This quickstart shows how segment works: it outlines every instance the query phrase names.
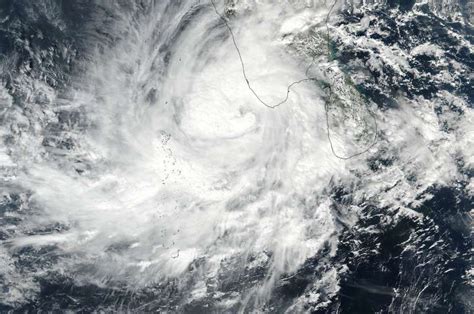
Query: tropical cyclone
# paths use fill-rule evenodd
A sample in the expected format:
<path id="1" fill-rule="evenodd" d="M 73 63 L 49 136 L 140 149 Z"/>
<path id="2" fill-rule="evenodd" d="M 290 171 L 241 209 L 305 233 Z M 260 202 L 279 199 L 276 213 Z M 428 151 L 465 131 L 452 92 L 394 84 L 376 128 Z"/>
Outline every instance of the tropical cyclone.
<path id="1" fill-rule="evenodd" d="M 371 6 L 352 16 L 340 2 L 334 6 L 334 19 L 328 19 L 333 6 L 302 6 L 292 2 L 214 2 L 166 1 L 63 6 L 49 2 L 25 3 L 25 13 L 12 4 L 2 25 L 17 46 L 1 64 L 10 74 L 1 78 L 1 134 L 6 148 L 0 151 L 3 193 L 1 266 L 2 304 L 6 309 L 54 309 L 92 310 L 97 309 L 147 311 L 329 311 L 341 307 L 352 310 L 344 296 L 354 286 L 362 286 L 361 291 L 372 291 L 374 286 L 361 284 L 355 265 L 373 257 L 374 266 L 390 241 L 406 241 L 405 254 L 423 237 L 450 252 L 455 248 L 436 227 L 444 224 L 420 208 L 436 197 L 435 188 L 458 186 L 458 191 L 468 188 L 469 138 L 472 117 L 466 98 L 441 84 L 441 80 L 465 89 L 456 74 L 469 68 L 460 58 L 447 56 L 434 83 L 439 90 L 433 102 L 414 87 L 426 72 L 414 65 L 440 52 L 418 41 L 415 49 L 388 44 L 385 23 L 408 24 L 425 15 L 423 10 L 381 18 Z M 442 282 L 446 269 L 439 265 L 439 282 L 420 273 L 410 286 L 389 286 L 382 308 L 417 309 L 433 305 L 436 295 L 425 286 Z M 411 226 L 387 240 L 369 240 L 400 228 L 399 220 Z M 445 41 L 464 41 L 453 26 Z M 76 10 L 83 19 L 77 25 L 65 10 Z M 390 94 L 395 81 L 404 92 Z M 416 74 L 413 85 L 405 84 L 410 74 Z M 443 265 L 443 255 L 428 255 Z M 281 104 L 272 109 L 261 104 Z M 328 36 L 332 53 L 328 59 Z M 458 109 L 451 111 L 445 100 Z"/>

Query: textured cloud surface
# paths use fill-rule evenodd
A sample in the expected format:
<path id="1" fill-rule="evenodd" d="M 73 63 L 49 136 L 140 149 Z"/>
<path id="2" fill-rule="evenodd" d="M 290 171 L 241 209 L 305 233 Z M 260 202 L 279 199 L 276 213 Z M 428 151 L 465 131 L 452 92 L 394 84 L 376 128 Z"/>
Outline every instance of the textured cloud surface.
<path id="1" fill-rule="evenodd" d="M 354 265 L 370 254 L 380 257 L 389 244 L 394 255 L 412 250 L 425 223 L 445 230 L 422 254 L 441 246 L 447 233 L 469 240 L 468 214 L 473 150 L 472 92 L 464 83 L 473 66 L 458 56 L 464 48 L 471 57 L 473 49 L 460 28 L 446 25 L 444 42 L 409 42 L 388 43 L 385 23 L 411 24 L 428 15 L 420 5 L 410 12 L 381 17 L 378 10 L 367 6 L 351 15 L 344 3 L 328 3 L 253 1 L 187 1 L 127 2 L 61 5 L 49 1 L 6 5 L 1 30 L 20 48 L 6 49 L 1 64 L 4 74 L 0 91 L 2 148 L 0 154 L 3 189 L 0 263 L 4 308 L 38 308 L 66 304 L 63 308 L 201 311 L 329 311 L 345 304 L 340 290 L 348 286 L 389 296 L 392 308 L 427 309 L 442 298 L 428 288 L 442 282 L 428 282 L 425 272 L 383 289 L 363 280 L 357 281 Z M 461 208 L 454 224 L 441 222 L 433 214 L 440 188 L 457 191 L 461 201 L 444 209 Z M 65 303 L 48 294 L 59 280 L 78 290 L 90 287 L 104 300 L 74 295 Z M 409 225 L 388 244 L 379 236 L 398 228 L 401 221 Z M 462 258 L 470 246 L 447 245 Z M 443 52 L 445 41 L 459 46 L 458 52 Z M 432 62 L 433 74 L 418 63 Z M 467 266 L 456 270 L 467 281 Z M 467 288 L 460 286 L 456 293 L 463 296 Z"/>

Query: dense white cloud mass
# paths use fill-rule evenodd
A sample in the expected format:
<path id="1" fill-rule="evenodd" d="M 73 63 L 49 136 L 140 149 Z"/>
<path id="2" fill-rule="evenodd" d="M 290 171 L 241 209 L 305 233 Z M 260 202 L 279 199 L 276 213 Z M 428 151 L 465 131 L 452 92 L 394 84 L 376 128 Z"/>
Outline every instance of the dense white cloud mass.
<path id="1" fill-rule="evenodd" d="M 2 125 L 0 132 L 7 144 L 0 149 L 4 202 L 11 201 L 11 193 L 18 193 L 29 204 L 26 212 L 11 215 L 21 217 L 12 237 L 4 241 L 0 253 L 0 272 L 9 289 L 3 296 L 11 304 L 19 304 L 37 292 L 38 284 L 14 270 L 14 254 L 26 248 L 55 248 L 44 251 L 57 257 L 43 272 L 69 273 L 78 285 L 94 284 L 103 287 L 124 287 L 130 292 L 172 281 L 178 291 L 187 291 L 182 303 L 213 297 L 217 309 L 262 309 L 282 279 L 296 274 L 311 260 L 325 269 L 308 291 L 286 306 L 287 311 L 303 311 L 306 303 L 320 309 L 339 291 L 339 278 L 347 266 L 326 262 L 336 255 L 342 230 L 354 227 L 367 203 L 415 220 L 423 215 L 413 209 L 432 196 L 426 191 L 433 186 L 448 186 L 467 179 L 456 163 L 461 156 L 472 167 L 472 116 L 467 101 L 441 89 L 436 100 L 397 95 L 398 107 L 382 107 L 362 95 L 355 85 L 367 78 L 362 70 L 358 75 L 347 72 L 344 63 L 327 55 L 327 31 L 334 42 L 370 49 L 378 45 L 379 55 L 373 54 L 365 65 L 375 72 L 388 65 L 397 73 L 417 73 L 409 64 L 407 52 L 398 46 L 382 47 L 376 39 L 353 37 L 350 28 L 331 26 L 341 18 L 328 16 L 332 3 L 309 6 L 295 1 L 253 1 L 232 3 L 216 2 L 217 10 L 227 19 L 236 43 L 221 19 L 207 1 L 158 1 L 153 4 L 101 4 L 108 18 L 104 35 L 88 41 L 88 55 L 81 59 L 65 87 L 55 88 L 24 70 L 14 79 L 24 96 L 22 106 L 17 105 L 5 85 L 0 90 Z M 258 271 L 262 275 L 241 287 L 239 294 L 223 293 L 226 280 Z M 463 115 L 448 113 L 441 118 L 452 127 L 449 133 L 443 130 L 435 106 L 448 98 L 464 111 Z M 342 186 L 352 191 L 352 204 L 341 207 L 334 201 L 334 186 Z M 250 90 L 242 72 L 242 61 L 250 85 L 263 102 L 276 105 L 285 98 L 290 83 L 306 80 L 292 87 L 285 102 L 273 109 L 263 105 Z M 444 54 L 437 46 L 425 44 L 411 50 L 412 56 Z M 392 162 L 374 172 L 368 161 L 393 154 Z M 371 15 L 361 21 L 357 31 L 367 31 Z M 13 54 L 1 64 L 7 70 L 17 57 Z M 360 153 L 364 154 L 345 160 L 338 157 Z M 54 16 L 55 6 L 46 8 Z M 335 14 L 343 4 L 335 5 Z M 64 46 L 64 55 L 72 54 Z"/>

